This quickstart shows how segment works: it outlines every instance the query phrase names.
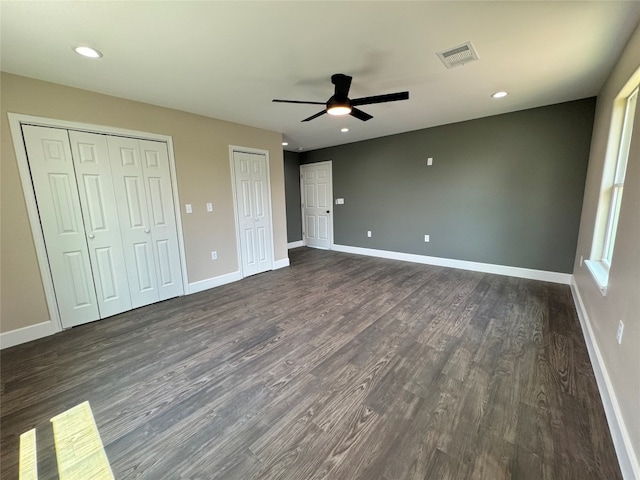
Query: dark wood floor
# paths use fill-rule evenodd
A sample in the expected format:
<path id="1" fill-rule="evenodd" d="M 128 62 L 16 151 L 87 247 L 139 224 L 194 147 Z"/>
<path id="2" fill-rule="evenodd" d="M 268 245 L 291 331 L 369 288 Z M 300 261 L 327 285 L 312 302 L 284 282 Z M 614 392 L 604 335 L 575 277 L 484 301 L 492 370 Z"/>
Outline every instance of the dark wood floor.
<path id="1" fill-rule="evenodd" d="M 302 248 L 290 251 L 291 267 L 197 294 L 159 303 L 2 352 L 1 478 L 17 478 L 18 434 L 37 426 L 40 479 L 57 478 L 49 418 L 85 400 L 90 402 L 116 479 L 439 479 L 619 479 L 621 475 L 568 286 Z"/>

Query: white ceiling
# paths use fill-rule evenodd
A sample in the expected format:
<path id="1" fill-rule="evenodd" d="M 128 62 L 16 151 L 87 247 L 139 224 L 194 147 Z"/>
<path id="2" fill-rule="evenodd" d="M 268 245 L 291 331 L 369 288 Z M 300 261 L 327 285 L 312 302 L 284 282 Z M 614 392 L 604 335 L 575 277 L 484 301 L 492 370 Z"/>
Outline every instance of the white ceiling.
<path id="1" fill-rule="evenodd" d="M 218 1 L 1 1 L 1 67 L 3 71 L 281 132 L 292 150 L 308 150 L 597 95 L 609 72 L 640 19 L 640 1 L 435 2 L 367 1 L 222 2 Z M 366 123 L 351 117 L 323 116 L 311 122 L 299 122 L 320 110 L 320 106 L 271 103 L 273 98 L 325 101 L 334 93 L 329 77 L 335 72 L 353 76 L 350 98 L 410 90 L 410 100 L 361 107 L 375 117 Z M 435 53 L 471 40 L 481 60 L 447 70 Z M 72 52 L 71 45 L 87 43 L 104 52 L 102 60 L 85 59 Z M 490 99 L 490 93 L 505 89 L 511 94 L 502 100 Z M 340 133 L 341 127 L 351 128 L 348 134 Z"/>

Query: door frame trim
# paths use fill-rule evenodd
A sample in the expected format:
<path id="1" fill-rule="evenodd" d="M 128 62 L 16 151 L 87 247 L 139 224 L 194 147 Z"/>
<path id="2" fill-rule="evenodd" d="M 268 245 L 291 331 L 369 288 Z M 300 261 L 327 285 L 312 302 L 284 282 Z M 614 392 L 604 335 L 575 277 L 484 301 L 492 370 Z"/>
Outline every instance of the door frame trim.
<path id="1" fill-rule="evenodd" d="M 22 135 L 22 125 L 29 125 L 102 134 L 163 142 L 167 144 L 177 232 L 184 296 L 189 292 L 183 231 L 172 137 L 165 135 L 107 126 L 13 113 L 8 113 L 10 129 L 28 215 L 46 300 L 51 322 L 56 333 L 64 330 L 61 321 L 44 241 L 44 236 L 41 228 L 35 195 L 31 178 L 26 149 Z"/>
<path id="2" fill-rule="evenodd" d="M 306 247 L 304 217 L 304 186 L 302 169 L 307 166 L 323 164 L 327 164 L 329 168 L 330 188 L 330 202 L 331 206 L 330 223 L 330 242 L 328 250 L 334 250 L 334 215 L 335 207 L 333 193 L 332 160 L 327 160 L 325 161 L 308 163 L 300 165 L 299 169 L 300 173 L 300 180 L 301 208 L 302 238 L 302 244 Z"/>
<path id="3" fill-rule="evenodd" d="M 240 230 L 237 203 L 236 179 L 234 157 L 234 152 L 265 155 L 266 163 L 267 188 L 268 204 L 268 210 L 270 221 L 271 261 L 271 270 L 274 270 L 275 258 L 274 231 L 273 222 L 271 187 L 269 150 L 233 145 L 229 145 L 229 155 L 233 201 L 234 216 L 236 236 L 236 248 L 238 268 L 242 278 L 246 277 L 243 267 L 240 237 Z"/>

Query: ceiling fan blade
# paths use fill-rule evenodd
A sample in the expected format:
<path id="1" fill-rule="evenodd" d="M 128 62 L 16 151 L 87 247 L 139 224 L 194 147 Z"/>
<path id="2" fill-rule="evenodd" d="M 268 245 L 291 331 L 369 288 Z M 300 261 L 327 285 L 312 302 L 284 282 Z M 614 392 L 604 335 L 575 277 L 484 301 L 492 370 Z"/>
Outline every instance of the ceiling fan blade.
<path id="1" fill-rule="evenodd" d="M 360 120 L 365 121 L 372 119 L 373 117 L 365 112 L 356 108 L 352 108 L 350 115 Z"/>
<path id="2" fill-rule="evenodd" d="M 301 121 L 302 122 L 306 122 L 314 119 L 326 113 L 326 110 L 322 110 L 324 111 L 318 112 L 318 113 L 311 116 Z"/>
<path id="3" fill-rule="evenodd" d="M 389 94 L 358 98 L 358 99 L 351 100 L 351 104 L 355 106 L 373 104 L 403 100 L 407 100 L 409 97 L 409 91 L 404 91 L 406 92 L 401 92 Z"/>
<path id="4" fill-rule="evenodd" d="M 307 104 L 320 105 L 324 105 L 327 103 L 325 102 L 304 101 L 290 100 L 273 99 L 272 102 L 286 103 L 299 104 Z"/>
<path id="5" fill-rule="evenodd" d="M 331 82 L 335 85 L 335 89 L 334 96 L 340 99 L 347 99 L 352 79 L 353 77 L 342 74 L 334 74 L 331 78 Z"/>

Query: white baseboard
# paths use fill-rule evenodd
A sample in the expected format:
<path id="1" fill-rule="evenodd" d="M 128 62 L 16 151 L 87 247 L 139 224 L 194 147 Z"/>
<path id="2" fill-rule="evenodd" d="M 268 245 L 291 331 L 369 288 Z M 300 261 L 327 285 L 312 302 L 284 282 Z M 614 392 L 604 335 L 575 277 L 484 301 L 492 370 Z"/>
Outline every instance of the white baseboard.
<path id="1" fill-rule="evenodd" d="M 627 480 L 640 480 L 640 463 L 636 455 L 627 429 L 622 416 L 614 389 L 596 339 L 587 313 L 578 288 L 574 279 L 571 280 L 571 289 L 591 362 L 604 408 L 607 420 L 623 478 Z"/>
<path id="2" fill-rule="evenodd" d="M 303 240 L 299 240 L 301 241 L 289 242 L 287 245 L 288 249 L 291 249 L 300 247 L 304 246 L 304 242 Z"/>
<path id="3" fill-rule="evenodd" d="M 336 251 L 377 257 L 445 267 L 454 268 L 515 277 L 564 284 L 571 284 L 572 275 L 564 273 L 546 271 L 523 268 L 452 259 L 397 252 L 333 244 L 331 248 Z"/>
<path id="4" fill-rule="evenodd" d="M 273 270 L 284 268 L 290 266 L 290 261 L 288 257 L 287 258 L 279 260 L 274 261 L 273 268 Z"/>
<path id="5" fill-rule="evenodd" d="M 199 292 L 220 286 L 237 281 L 242 280 L 242 275 L 240 271 L 236 271 L 231 273 L 195 282 L 189 283 L 188 290 L 187 294 L 191 294 Z"/>
<path id="6" fill-rule="evenodd" d="M 54 323 L 50 321 L 40 323 L 2 333 L 0 333 L 0 350 L 21 344 L 57 333 L 58 331 Z"/>

